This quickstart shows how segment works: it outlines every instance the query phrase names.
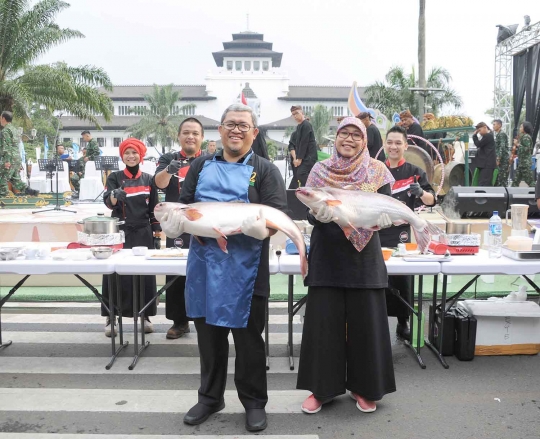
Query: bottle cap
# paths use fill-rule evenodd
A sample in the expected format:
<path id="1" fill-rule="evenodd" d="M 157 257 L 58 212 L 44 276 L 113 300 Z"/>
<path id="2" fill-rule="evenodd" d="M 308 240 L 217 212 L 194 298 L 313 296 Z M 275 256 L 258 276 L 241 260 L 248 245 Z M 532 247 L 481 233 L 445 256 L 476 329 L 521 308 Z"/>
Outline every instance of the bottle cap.
<path id="1" fill-rule="evenodd" d="M 498 211 L 493 211 L 493 215 L 498 215 Z"/>

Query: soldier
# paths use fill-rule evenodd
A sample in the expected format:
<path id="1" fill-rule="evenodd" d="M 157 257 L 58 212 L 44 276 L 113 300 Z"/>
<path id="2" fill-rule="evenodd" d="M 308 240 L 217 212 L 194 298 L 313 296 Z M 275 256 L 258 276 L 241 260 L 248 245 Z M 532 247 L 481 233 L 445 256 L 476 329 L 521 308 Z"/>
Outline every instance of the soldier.
<path id="1" fill-rule="evenodd" d="M 506 187 L 508 185 L 509 171 L 509 167 L 508 165 L 510 157 L 510 153 L 507 134 L 502 130 L 502 122 L 499 118 L 493 121 L 493 128 L 496 135 L 495 144 L 496 142 L 496 149 L 497 165 L 499 168 L 497 186 L 502 186 Z"/>
<path id="2" fill-rule="evenodd" d="M 86 149 L 86 155 L 83 162 L 91 161 L 95 161 L 95 158 L 100 155 L 100 150 L 98 145 L 95 139 L 93 138 L 88 130 L 86 130 L 80 133 L 84 141 L 87 142 Z"/>
<path id="3" fill-rule="evenodd" d="M 512 186 L 517 188 L 522 181 L 526 183 L 528 187 L 532 187 L 535 183 L 532 168 L 532 154 L 533 144 L 532 139 L 533 127 L 531 123 L 526 121 L 521 124 L 519 130 L 520 134 L 518 139 L 519 144 L 517 149 L 518 159 L 518 164 Z"/>
<path id="4" fill-rule="evenodd" d="M 0 124 L 3 128 L 1 132 L 0 147 L 0 197 L 4 197 L 8 195 L 8 182 L 11 182 L 13 189 L 22 192 L 26 195 L 37 196 L 39 192 L 28 187 L 20 178 L 21 160 L 19 149 L 17 143 L 17 138 L 12 123 L 12 113 L 7 111 L 3 111 L 0 116 Z"/>

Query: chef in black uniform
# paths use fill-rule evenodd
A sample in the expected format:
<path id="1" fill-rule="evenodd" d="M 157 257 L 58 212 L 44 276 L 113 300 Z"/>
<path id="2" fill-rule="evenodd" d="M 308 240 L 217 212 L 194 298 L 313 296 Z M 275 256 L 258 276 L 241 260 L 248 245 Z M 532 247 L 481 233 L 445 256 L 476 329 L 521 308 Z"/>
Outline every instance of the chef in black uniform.
<path id="1" fill-rule="evenodd" d="M 160 157 L 155 176 L 155 183 L 158 188 L 165 190 L 165 202 L 178 202 L 181 187 L 190 165 L 195 158 L 201 156 L 201 146 L 204 139 L 204 128 L 198 119 L 192 117 L 182 120 L 178 130 L 178 140 L 182 150 L 164 154 Z M 175 282 L 166 290 L 166 318 L 174 322 L 167 332 L 166 339 L 177 339 L 190 332 L 189 320 L 186 314 L 185 299 L 184 295 L 186 276 L 179 276 Z M 178 247 L 189 248 L 190 234 L 184 233 L 175 239 L 167 238 L 166 243 L 167 248 Z M 166 276 L 167 283 L 176 276 Z M 214 143 L 214 151 L 211 155 L 215 152 L 215 140 Z"/>
<path id="2" fill-rule="evenodd" d="M 404 160 L 404 153 L 408 146 L 407 139 L 407 130 L 397 125 L 388 130 L 384 147 L 387 157 L 386 164 L 395 180 L 392 189 L 392 197 L 399 200 L 412 209 L 421 205 L 434 206 L 436 202 L 434 191 L 429 183 L 425 172 L 420 168 Z M 408 308 L 391 294 L 387 294 L 387 306 L 388 314 L 396 316 L 398 320 L 396 331 L 397 335 L 405 339 L 410 339 L 410 330 L 408 326 L 408 320 L 409 312 Z M 411 242 L 411 229 L 409 223 L 398 226 L 392 226 L 378 231 L 382 247 L 396 247 L 400 243 Z M 412 281 L 414 277 L 409 275 L 401 276 L 389 276 L 389 289 L 397 289 L 399 293 L 409 304 L 413 303 Z M 389 217 L 386 225 L 392 225 Z"/>
<path id="3" fill-rule="evenodd" d="M 136 246 L 145 246 L 153 249 L 153 237 L 159 235 L 161 228 L 159 223 L 154 216 L 154 208 L 158 202 L 158 193 L 154 183 L 154 177 L 139 170 L 139 164 L 143 161 L 146 150 L 146 146 L 136 138 L 128 138 L 119 145 L 120 156 L 126 165 L 124 170 L 111 173 L 108 177 L 103 197 L 105 205 L 112 210 L 111 216 L 126 222 L 119 228 L 125 232 L 124 248 L 130 249 Z M 133 317 L 133 287 L 132 276 L 121 276 L 122 294 L 122 315 L 126 317 Z M 145 305 L 156 295 L 156 276 L 143 276 L 145 287 Z M 156 315 L 157 307 L 155 302 L 145 311 L 145 333 L 153 332 L 153 326 L 148 317 Z M 107 316 L 105 335 L 110 337 L 112 330 L 116 336 L 116 327 L 112 328 L 107 312 L 103 306 L 101 312 L 101 316 Z M 108 285 L 107 276 L 103 277 L 102 292 L 104 303 L 108 303 Z"/>

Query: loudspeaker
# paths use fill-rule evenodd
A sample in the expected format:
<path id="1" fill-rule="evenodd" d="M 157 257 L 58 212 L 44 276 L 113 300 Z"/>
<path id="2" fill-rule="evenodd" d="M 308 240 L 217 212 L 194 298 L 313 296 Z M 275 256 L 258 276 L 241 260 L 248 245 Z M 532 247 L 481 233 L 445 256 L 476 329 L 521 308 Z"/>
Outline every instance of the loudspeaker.
<path id="1" fill-rule="evenodd" d="M 474 216 L 491 217 L 493 211 L 497 211 L 502 215 L 508 209 L 509 199 L 507 188 L 501 187 L 462 187 L 458 186 L 451 189 L 447 194 L 442 204 L 443 212 L 449 217 L 453 211 L 461 218 L 469 216 Z"/>
<path id="2" fill-rule="evenodd" d="M 285 191 L 287 192 L 287 201 L 289 212 L 289 216 L 294 220 L 306 220 L 307 216 L 308 208 L 302 203 L 298 199 L 295 194 L 295 189 Z"/>
<path id="3" fill-rule="evenodd" d="M 512 204 L 525 204 L 529 206 L 528 215 L 535 214 L 539 213 L 535 197 L 535 187 L 507 187 L 509 197 L 508 204 L 508 210 Z"/>

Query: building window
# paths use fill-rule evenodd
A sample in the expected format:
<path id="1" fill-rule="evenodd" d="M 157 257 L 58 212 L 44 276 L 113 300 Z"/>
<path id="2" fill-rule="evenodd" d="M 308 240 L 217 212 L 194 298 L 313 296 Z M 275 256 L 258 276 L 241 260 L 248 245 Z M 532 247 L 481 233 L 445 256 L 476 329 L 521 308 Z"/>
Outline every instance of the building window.
<path id="1" fill-rule="evenodd" d="M 343 107 L 338 107 L 332 106 L 334 107 L 331 107 L 332 114 L 334 117 L 338 117 L 343 116 Z"/>
<path id="2" fill-rule="evenodd" d="M 227 70 L 232 71 L 233 69 L 233 61 L 227 61 L 226 64 Z"/>
<path id="3" fill-rule="evenodd" d="M 98 144 L 98 147 L 104 147 L 105 145 L 105 138 L 97 138 L 96 140 Z"/>
<path id="4" fill-rule="evenodd" d="M 126 116 L 130 114 L 131 108 L 128 106 L 119 106 L 118 109 L 118 114 L 121 116 Z"/>
<path id="5" fill-rule="evenodd" d="M 115 147 L 119 147 L 120 143 L 122 142 L 122 138 L 115 137 L 114 139 L 113 137 L 113 146 Z"/>
<path id="6" fill-rule="evenodd" d="M 303 112 L 305 116 L 310 116 L 312 112 L 313 107 L 311 106 L 302 106 Z"/>
<path id="7" fill-rule="evenodd" d="M 242 61 L 236 61 L 235 63 L 235 67 L 236 71 L 241 71 L 242 69 Z"/>
<path id="8" fill-rule="evenodd" d="M 67 143 L 66 142 L 72 143 L 72 138 L 63 138 L 63 143 Z"/>
<path id="9" fill-rule="evenodd" d="M 255 71 L 259 71 L 260 69 L 260 61 L 255 61 L 253 62 L 254 68 Z"/>
<path id="10" fill-rule="evenodd" d="M 244 70 L 249 71 L 251 70 L 251 61 L 245 61 L 244 64 Z"/>
<path id="11" fill-rule="evenodd" d="M 267 61 L 263 61 L 262 68 L 263 66 L 263 71 L 268 71 L 269 69 L 269 62 Z"/>

